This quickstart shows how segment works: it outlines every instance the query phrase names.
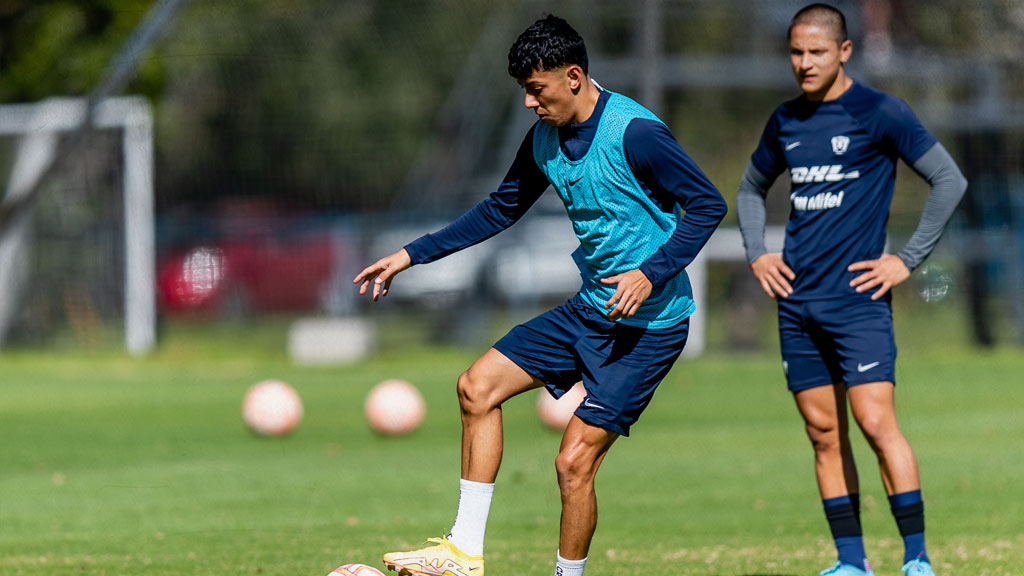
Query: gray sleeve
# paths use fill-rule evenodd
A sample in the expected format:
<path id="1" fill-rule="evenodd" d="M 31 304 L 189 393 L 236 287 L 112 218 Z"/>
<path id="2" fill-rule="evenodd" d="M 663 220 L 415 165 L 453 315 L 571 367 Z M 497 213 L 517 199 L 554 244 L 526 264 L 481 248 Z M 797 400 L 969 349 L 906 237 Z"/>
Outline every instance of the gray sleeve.
<path id="1" fill-rule="evenodd" d="M 960 201 L 967 187 L 967 181 L 959 169 L 955 161 L 940 143 L 936 143 L 913 164 L 912 168 L 932 186 L 917 228 L 905 246 L 897 255 L 911 271 L 918 267 L 929 255 L 939 240 L 946 225 Z"/>
<path id="2" fill-rule="evenodd" d="M 766 198 L 773 181 L 759 172 L 752 163 L 748 163 L 737 192 L 736 208 L 739 226 L 745 247 L 748 264 L 752 262 L 767 252 L 765 244 L 766 210 Z"/>

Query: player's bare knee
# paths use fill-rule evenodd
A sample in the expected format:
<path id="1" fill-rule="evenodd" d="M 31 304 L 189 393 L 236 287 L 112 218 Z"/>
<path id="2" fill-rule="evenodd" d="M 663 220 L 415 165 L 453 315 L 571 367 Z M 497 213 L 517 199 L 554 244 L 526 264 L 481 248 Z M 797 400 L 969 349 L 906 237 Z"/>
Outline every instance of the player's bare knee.
<path id="1" fill-rule="evenodd" d="M 567 491 L 571 491 L 592 480 L 593 463 L 579 452 L 570 450 L 563 450 L 556 456 L 555 465 L 559 485 L 563 493 Z"/>
<path id="2" fill-rule="evenodd" d="M 841 446 L 839 430 L 838 426 L 833 425 L 829 426 L 825 425 L 815 425 L 807 424 L 806 431 L 815 451 L 819 453 L 838 452 Z"/>
<path id="3" fill-rule="evenodd" d="M 890 419 L 886 418 L 879 414 L 870 412 L 858 417 L 857 422 L 867 441 L 873 446 L 883 446 L 893 439 L 899 436 L 899 432 L 897 428 L 891 424 Z"/>
<path id="4" fill-rule="evenodd" d="M 494 408 L 490 400 L 491 394 L 490 388 L 485 381 L 474 376 L 471 371 L 465 371 L 459 377 L 457 383 L 457 391 L 460 405 L 463 415 L 468 416 L 484 414 Z"/>

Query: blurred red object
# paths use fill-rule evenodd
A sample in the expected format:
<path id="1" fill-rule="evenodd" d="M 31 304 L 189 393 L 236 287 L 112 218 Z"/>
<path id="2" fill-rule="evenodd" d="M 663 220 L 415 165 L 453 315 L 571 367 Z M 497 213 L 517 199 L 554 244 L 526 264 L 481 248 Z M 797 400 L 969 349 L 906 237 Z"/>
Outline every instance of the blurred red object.
<path id="1" fill-rule="evenodd" d="M 308 218 L 278 217 L 259 212 L 245 211 L 217 222 L 215 238 L 170 250 L 158 260 L 157 283 L 158 303 L 161 311 L 169 313 L 194 313 L 240 315 L 263 312 L 294 311 L 313 311 L 321 306 L 336 263 L 333 237 L 329 226 L 320 225 Z"/>

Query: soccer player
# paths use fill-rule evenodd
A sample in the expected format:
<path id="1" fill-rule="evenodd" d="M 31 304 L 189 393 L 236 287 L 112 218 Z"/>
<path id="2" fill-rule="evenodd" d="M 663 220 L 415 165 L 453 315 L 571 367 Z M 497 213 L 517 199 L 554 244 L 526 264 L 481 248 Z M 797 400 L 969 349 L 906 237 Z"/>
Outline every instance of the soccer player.
<path id="1" fill-rule="evenodd" d="M 590 79 L 585 41 L 565 20 L 549 15 L 527 28 L 510 48 L 508 72 L 525 90 L 525 106 L 537 115 L 501 185 L 489 197 L 439 232 L 425 235 L 363 270 L 354 280 L 363 295 L 372 290 L 373 301 L 386 294 L 396 274 L 415 264 L 427 263 L 487 239 L 514 224 L 550 185 L 562 200 L 581 246 L 572 255 L 582 277 L 582 289 L 565 303 L 509 331 L 457 379 L 463 427 L 459 506 L 450 533 L 423 549 L 383 555 L 387 568 L 415 575 L 482 576 L 485 525 L 502 456 L 502 403 L 513 396 L 543 386 L 556 398 L 581 380 L 587 394 L 566 428 L 555 464 L 563 505 L 555 573 L 562 576 L 582 575 L 598 516 L 594 477 L 612 444 L 636 422 L 685 345 L 694 304 L 685 268 L 694 258 L 728 210 L 721 195 L 655 115 L 627 97 L 603 89 Z"/>
<path id="2" fill-rule="evenodd" d="M 877 458 L 893 515 L 905 543 L 904 574 L 919 576 L 934 574 L 925 548 L 923 507 L 916 457 L 897 423 L 894 405 L 894 369 L 896 352 L 891 313 L 891 288 L 906 280 L 931 251 L 967 186 L 964 178 L 945 148 L 925 129 L 903 101 L 848 78 L 843 67 L 853 53 L 842 12 L 825 4 L 812 4 L 799 11 L 791 22 L 788 36 L 791 65 L 802 95 L 782 104 L 773 112 L 744 174 L 737 195 L 737 210 L 750 268 L 766 293 L 778 301 L 779 330 L 784 371 L 814 449 L 815 470 L 826 516 L 838 551 L 838 562 L 821 575 L 861 576 L 873 574 L 865 554 L 859 517 L 858 478 L 848 436 L 848 406 Z M 918 227 L 906 245 L 896 255 L 884 253 L 888 213 L 893 193 L 896 163 L 901 158 L 932 186 Z M 773 181 L 787 169 L 791 178 L 790 211 L 783 253 L 767 253 L 764 243 L 765 197 Z"/>

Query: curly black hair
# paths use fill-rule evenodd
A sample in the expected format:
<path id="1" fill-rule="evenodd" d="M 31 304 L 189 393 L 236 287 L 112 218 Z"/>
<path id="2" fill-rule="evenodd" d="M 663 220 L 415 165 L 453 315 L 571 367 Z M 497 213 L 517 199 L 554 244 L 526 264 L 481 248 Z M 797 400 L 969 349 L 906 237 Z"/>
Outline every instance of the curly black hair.
<path id="1" fill-rule="evenodd" d="M 520 35 L 510 49 L 508 57 L 509 62 L 508 69 L 509 75 L 518 80 L 525 80 L 535 71 L 553 69 L 569 65 L 578 65 L 584 73 L 588 73 L 588 59 L 584 39 L 563 19 L 549 14 L 535 22 Z"/>

